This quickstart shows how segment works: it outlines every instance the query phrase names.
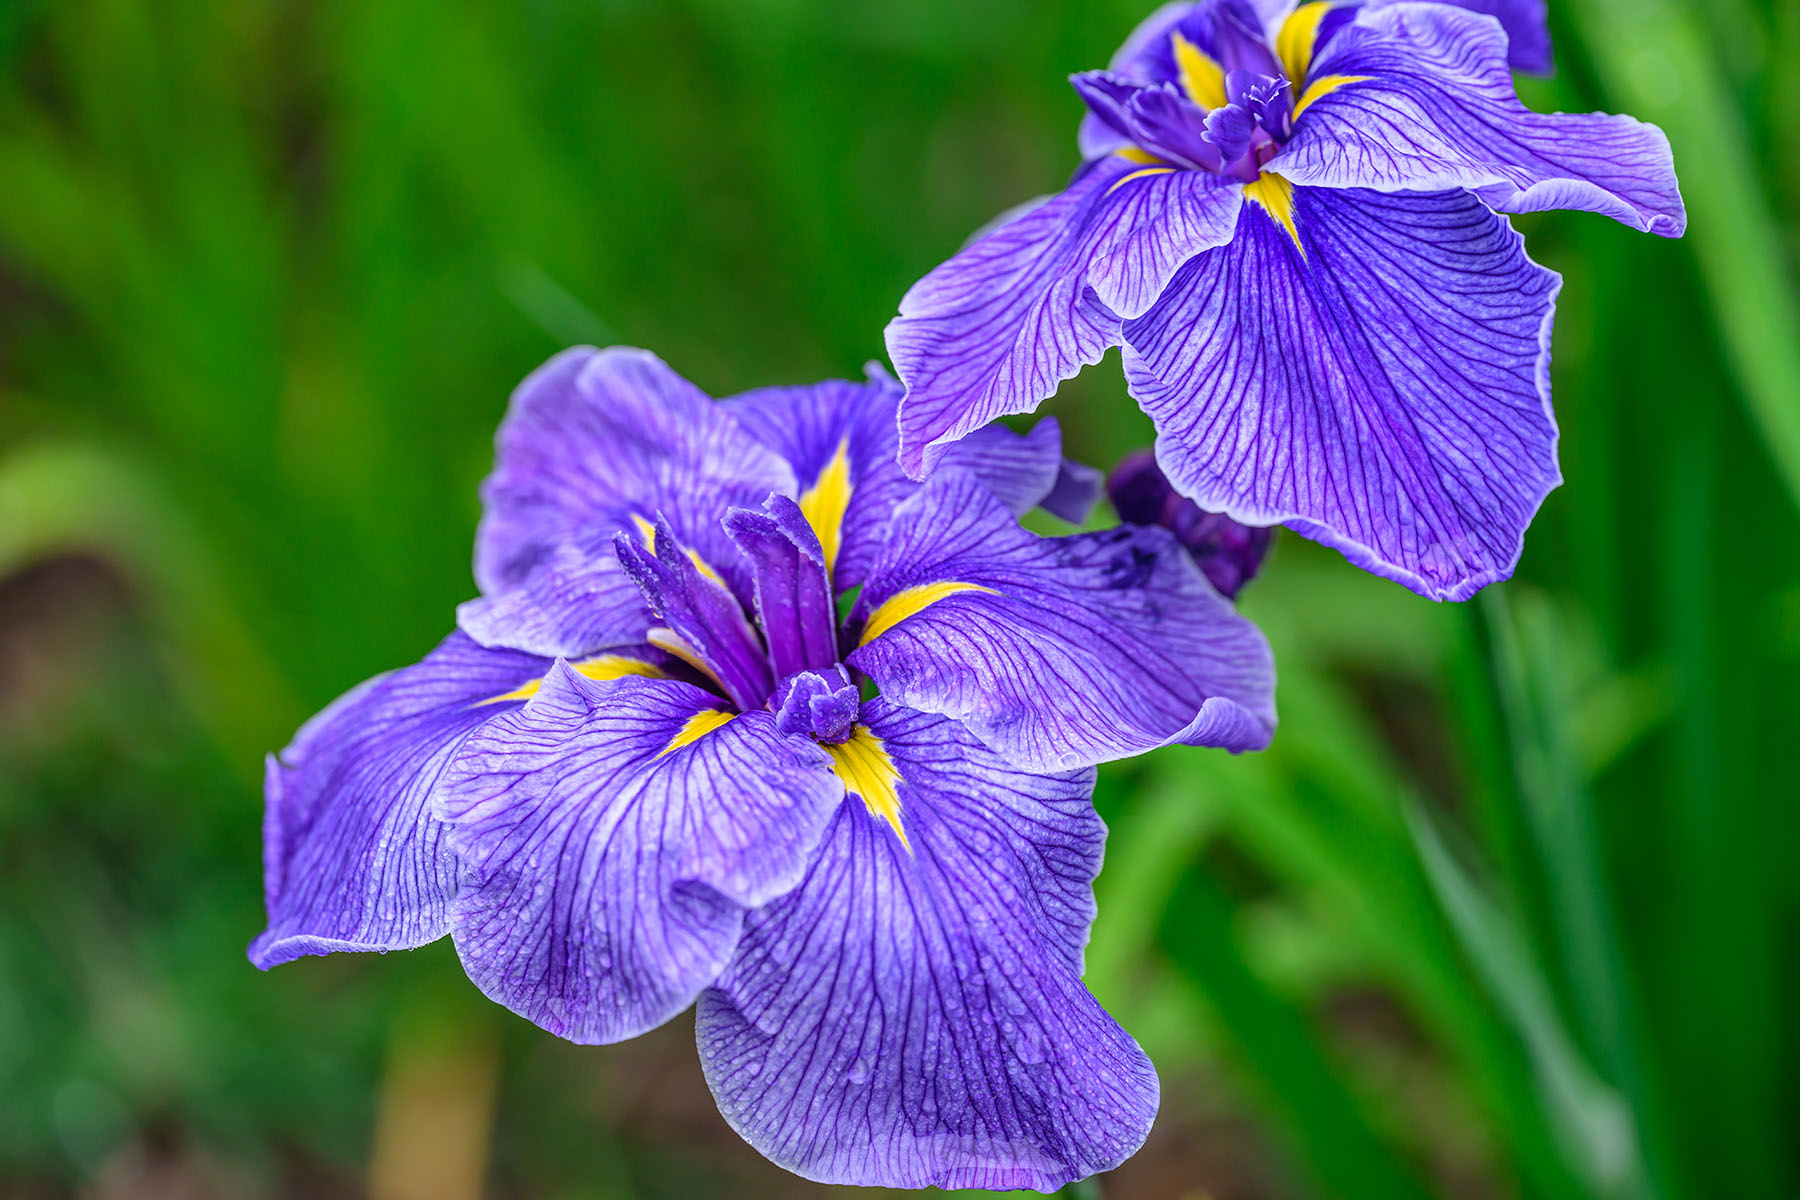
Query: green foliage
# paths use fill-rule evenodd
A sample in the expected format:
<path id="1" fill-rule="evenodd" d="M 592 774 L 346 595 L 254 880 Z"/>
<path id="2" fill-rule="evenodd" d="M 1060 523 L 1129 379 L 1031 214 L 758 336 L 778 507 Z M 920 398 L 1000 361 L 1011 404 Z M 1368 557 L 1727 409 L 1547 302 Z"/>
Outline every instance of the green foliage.
<path id="1" fill-rule="evenodd" d="M 904 287 L 996 212 L 1059 185 L 1074 162 L 1071 71 L 1099 63 L 1147 4 L 628 0 L 18 0 L 0 7 L 0 1190 L 117 1180 L 145 1155 L 229 1195 L 350 1193 L 403 1154 L 408 1079 L 495 1088 L 491 1175 L 509 1195 L 795 1194 L 712 1115 L 679 1026 L 632 1048 L 560 1046 L 474 997 L 447 950 L 252 971 L 241 950 L 260 924 L 260 757 L 338 692 L 433 645 L 467 595 L 476 488 L 511 384 L 571 340 L 646 344 L 713 393 L 859 371 Z M 1245 601 L 1278 650 L 1283 730 L 1264 756 L 1171 752 L 1104 772 L 1099 802 L 1113 829 L 1088 982 L 1158 1060 L 1167 1102 L 1153 1142 L 1102 1193 L 1337 1196 L 1780 1197 L 1800 1192 L 1794 1037 L 1800 829 L 1791 746 L 1800 703 L 1800 322 L 1793 261 L 1800 213 L 1800 15 L 1784 0 L 1552 0 L 1561 74 L 1526 86 L 1536 108 L 1629 110 L 1669 130 L 1694 220 L 1688 240 L 1664 244 L 1583 214 L 1522 218 L 1535 257 L 1565 274 L 1554 375 L 1565 478 L 1532 530 L 1518 580 L 1467 606 L 1434 606 L 1287 536 Z M 1148 437 L 1110 362 L 1074 382 L 1051 404 L 1079 455 L 1105 464 Z M 1182 1147 L 1223 1127 L 1247 1176 Z"/>

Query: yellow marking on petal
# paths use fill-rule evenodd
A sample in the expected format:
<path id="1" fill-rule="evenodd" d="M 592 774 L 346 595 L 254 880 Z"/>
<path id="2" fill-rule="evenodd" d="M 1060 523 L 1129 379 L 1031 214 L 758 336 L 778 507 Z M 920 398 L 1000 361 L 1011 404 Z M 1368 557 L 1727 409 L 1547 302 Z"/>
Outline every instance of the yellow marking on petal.
<path id="1" fill-rule="evenodd" d="M 658 627 L 648 631 L 646 639 L 650 644 L 665 651 L 684 662 L 710 679 L 723 690 L 724 685 L 697 649 L 671 629 Z"/>
<path id="2" fill-rule="evenodd" d="M 1347 85 L 1361 82 L 1374 78 L 1369 76 L 1327 75 L 1312 81 L 1298 99 L 1293 110 L 1293 119 L 1297 121 L 1300 116 L 1312 103 Z"/>
<path id="3" fill-rule="evenodd" d="M 1134 145 L 1125 147 L 1115 151 L 1116 155 L 1128 161 L 1142 165 L 1166 165 L 1168 160 Z"/>
<path id="4" fill-rule="evenodd" d="M 567 664 L 576 672 L 593 680 L 602 681 L 631 676 L 651 678 L 666 678 L 664 672 L 654 664 L 622 655 L 602 655 L 596 657 Z M 513 691 L 479 702 L 483 705 L 516 700 L 525 700 L 536 694 L 542 686 L 543 678 L 530 681 Z"/>
<path id="5" fill-rule="evenodd" d="M 832 457 L 821 470 L 815 482 L 797 501 L 801 512 L 819 539 L 828 575 L 833 569 L 841 545 L 842 525 L 852 491 L 848 458 L 848 437 L 841 440 Z"/>
<path id="6" fill-rule="evenodd" d="M 655 554 L 657 536 L 655 525 L 643 516 L 633 513 L 631 519 L 640 535 L 646 550 Z M 722 587 L 727 586 L 721 576 L 694 550 L 690 548 L 686 551 L 690 560 L 703 576 Z"/>
<path id="7" fill-rule="evenodd" d="M 1224 107 L 1227 101 L 1223 68 L 1218 63 L 1180 33 L 1172 34 L 1172 48 L 1184 90 L 1195 103 L 1208 110 Z"/>
<path id="8" fill-rule="evenodd" d="M 866 725 L 858 725 L 847 740 L 840 744 L 823 746 L 831 754 L 833 771 L 843 782 L 848 793 L 861 798 L 870 814 L 883 820 L 890 826 L 910 856 L 912 851 L 901 821 L 901 804 L 897 789 L 898 773 L 881 740 Z"/>
<path id="9" fill-rule="evenodd" d="M 870 613 L 859 641 L 859 647 L 867 644 L 931 605 L 954 594 L 972 591 L 999 595 L 995 589 L 964 582 L 944 581 L 907 588 L 895 594 Z"/>
<path id="10" fill-rule="evenodd" d="M 664 748 L 655 757 L 660 758 L 694 742 L 731 721 L 738 714 L 707 708 L 692 715 Z"/>
<path id="11" fill-rule="evenodd" d="M 1166 167 L 1146 167 L 1130 173 L 1117 180 L 1108 190 L 1108 195 L 1130 182 L 1140 178 L 1165 174 L 1174 173 L 1178 168 L 1164 166 Z"/>
<path id="12" fill-rule="evenodd" d="M 1319 29 L 1324 18 L 1333 6 L 1328 0 L 1314 0 L 1298 7 L 1285 19 L 1275 39 L 1275 49 L 1292 87 L 1299 89 L 1310 69 Z"/>
<path id="13" fill-rule="evenodd" d="M 1304 258 L 1306 253 L 1297 231 L 1294 214 L 1294 192 L 1292 183 L 1284 177 L 1264 172 L 1256 181 L 1245 185 L 1243 194 L 1245 198 L 1257 204 L 1284 228 Z"/>

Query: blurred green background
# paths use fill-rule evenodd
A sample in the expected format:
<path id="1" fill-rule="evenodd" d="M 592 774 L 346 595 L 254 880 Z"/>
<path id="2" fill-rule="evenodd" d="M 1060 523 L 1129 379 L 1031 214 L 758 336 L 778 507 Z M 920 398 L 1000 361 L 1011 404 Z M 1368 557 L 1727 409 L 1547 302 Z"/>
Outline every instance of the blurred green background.
<path id="1" fill-rule="evenodd" d="M 572 1048 L 479 999 L 444 945 L 404 956 L 312 959 L 260 975 L 242 957 L 260 922 L 260 770 L 306 715 L 364 676 L 418 658 L 467 596 L 476 493 L 510 386 L 557 348 L 578 341 L 648 345 L 713 393 L 859 372 L 905 287 L 996 212 L 1057 186 L 1074 164 L 1071 71 L 1103 63 L 1145 4 L 995 0 L 5 0 L 0 3 L 0 1196 L 575 1198 L 814 1195 L 736 1141 L 709 1103 L 684 1019 L 624 1047 Z M 1665 243 L 1577 213 L 1521 218 L 1535 257 L 1566 275 L 1554 353 L 1565 484 L 1543 507 L 1517 579 L 1464 606 L 1435 606 L 1288 535 L 1244 601 L 1277 646 L 1284 729 L 1263 756 L 1173 752 L 1103 772 L 1099 800 L 1112 829 L 1088 981 L 1160 1064 L 1165 1106 L 1147 1148 L 1097 1186 L 1106 1197 L 1736 1198 L 1800 1196 L 1800 810 L 1800 304 L 1800 6 L 1789 0 L 1551 0 L 1560 75 L 1523 85 L 1535 108 L 1629 110 L 1669 130 L 1693 217 L 1686 241 Z M 1076 454 L 1103 464 L 1148 438 L 1112 360 L 1053 401 Z"/>

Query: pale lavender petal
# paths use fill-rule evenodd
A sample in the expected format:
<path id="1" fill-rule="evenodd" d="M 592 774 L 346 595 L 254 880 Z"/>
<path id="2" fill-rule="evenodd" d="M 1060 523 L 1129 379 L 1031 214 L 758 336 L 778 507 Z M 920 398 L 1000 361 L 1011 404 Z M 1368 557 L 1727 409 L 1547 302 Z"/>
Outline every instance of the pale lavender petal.
<path id="1" fill-rule="evenodd" d="M 674 742 L 691 719 L 718 704 L 717 698 L 688 684 L 632 678 L 597 683 L 559 665 L 525 707 L 489 723 L 460 747 L 435 802 L 464 875 L 451 915 L 452 933 L 466 972 L 485 994 L 557 1035 L 581 1043 L 613 1042 L 640 1034 L 678 1014 L 723 968 L 737 942 L 745 910 L 768 902 L 795 886 L 844 789 L 812 742 L 781 736 L 766 711 L 741 715 L 683 745 Z"/>
<path id="2" fill-rule="evenodd" d="M 1158 427 L 1157 460 L 1174 484 L 1203 508 L 1251 525 L 1282 523 L 1344 552 L 1354 563 L 1436 599 L 1462 599 L 1512 571 L 1526 528 L 1546 493 L 1559 482 L 1548 382 L 1550 331 L 1559 277 L 1531 262 L 1511 226 L 1467 193 L 1403 194 L 1296 188 L 1294 215 L 1307 254 L 1304 261 L 1284 228 L 1248 205 L 1236 240 L 1185 268 L 1162 305 L 1128 327 L 1125 365 L 1129 387 Z"/>
<path id="3" fill-rule="evenodd" d="M 307 954 L 411 948 L 433 941 L 447 932 L 448 908 L 456 889 L 456 868 L 427 802 L 451 753 L 471 731 L 517 704 L 488 702 L 544 675 L 550 661 L 512 652 L 485 650 L 461 634 L 452 634 L 421 662 L 363 683 L 308 722 L 282 754 L 268 759 L 265 790 L 264 859 L 268 927 L 250 945 L 251 962 L 265 969 Z"/>
<path id="4" fill-rule="evenodd" d="M 749 917 L 737 955 L 698 1005 L 697 1038 L 705 1074 L 726 1120 L 757 1149 L 792 1172 L 823 1182 L 906 1188 L 1055 1188 L 1119 1164 L 1143 1142 L 1159 1105 L 1158 1081 L 1147 1057 L 1080 985 L 1080 954 L 1093 913 L 1091 882 L 1100 865 L 1104 831 L 1088 800 L 1092 773 L 1035 777 L 1010 767 L 950 721 L 904 711 L 877 699 L 864 710 L 898 770 L 900 808 L 911 851 L 854 796 L 842 803 L 803 885 Z"/>
<path id="5" fill-rule="evenodd" d="M 1507 60 L 1507 38 L 1494 18 L 1434 3 L 1400 3 L 1363 13 L 1330 42 L 1311 73 L 1356 78 L 1313 102 L 1297 119 L 1294 137 L 1265 168 L 1297 184 L 1386 191 L 1473 190 L 1490 206 L 1509 213 L 1568 208 L 1600 212 L 1638 229 L 1674 238 L 1687 224 L 1667 139 L 1660 129 L 1626 116 L 1534 113 L 1519 103 Z"/>
<path id="6" fill-rule="evenodd" d="M 1097 362 L 1117 340 L 1120 317 L 1147 310 L 1183 260 L 1229 237 L 1242 189 L 1203 172 L 1177 171 L 1135 177 L 1139 166 L 1114 157 L 1095 165 L 1058 197 L 1001 227 L 936 268 L 908 292 L 886 334 L 889 354 L 908 390 L 900 409 L 900 465 L 915 478 L 930 472 L 952 442 L 1004 415 L 1031 410 L 1083 367 Z"/>
<path id="7" fill-rule="evenodd" d="M 458 627 L 484 645 L 516 649 L 543 656 L 581 658 L 621 646 L 642 643 L 653 621 L 639 590 L 621 568 L 610 545 L 599 551 L 562 542 L 541 557 L 521 583 L 463 603 L 457 610 Z"/>
<path id="8" fill-rule="evenodd" d="M 911 707 L 956 718 L 1013 761 L 1033 769 L 1068 769 L 1176 743 L 1216 745 L 1236 751 L 1263 748 L 1275 729 L 1272 658 L 1262 634 L 1215 591 L 1166 530 L 1130 527 L 1047 539 L 1027 532 L 966 473 L 936 475 L 896 519 L 895 533 L 859 599 L 852 629 L 903 591 L 938 582 L 973 586 L 944 595 L 860 645 L 846 660 L 875 680 L 883 696 Z"/>
<path id="9" fill-rule="evenodd" d="M 1547 75 L 1553 71 L 1554 59 L 1545 0 L 1437 0 L 1455 7 L 1495 17 L 1506 34 L 1509 65 L 1515 70 Z M 1376 9 L 1409 0 L 1366 0 L 1367 8 Z"/>
<path id="10" fill-rule="evenodd" d="M 483 484 L 484 516 L 477 536 L 476 573 L 483 592 L 490 596 L 519 585 L 562 545 L 599 558 L 609 551 L 614 533 L 634 528 L 633 516 L 652 522 L 665 517 L 681 537 L 735 584 L 740 582 L 731 544 L 717 523 L 726 507 L 757 505 L 772 492 L 793 494 L 795 480 L 787 464 L 740 428 L 730 415 L 651 353 L 633 348 L 579 348 L 559 354 L 517 388 L 497 437 L 495 470 Z"/>

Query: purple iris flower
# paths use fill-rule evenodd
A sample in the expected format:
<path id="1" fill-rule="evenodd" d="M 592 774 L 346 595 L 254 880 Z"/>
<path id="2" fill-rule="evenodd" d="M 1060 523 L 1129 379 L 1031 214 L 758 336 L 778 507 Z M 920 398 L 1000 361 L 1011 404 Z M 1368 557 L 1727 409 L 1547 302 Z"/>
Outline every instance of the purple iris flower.
<path id="1" fill-rule="evenodd" d="M 1461 599 L 1511 572 L 1538 504 L 1559 481 L 1548 382 L 1550 330 L 1560 277 L 1530 261 L 1504 213 L 1570 208 L 1601 212 L 1641 230 L 1677 237 L 1686 225 L 1666 137 L 1627 116 L 1534 114 L 1518 102 L 1508 64 L 1549 65 L 1537 4 L 1354 3 L 1206 0 L 1163 8 L 1133 34 L 1110 68 L 1073 77 L 1088 110 L 1079 138 L 1085 163 L 1066 190 L 981 237 L 912 287 L 887 331 L 888 350 L 907 389 L 901 411 L 901 465 L 926 474 L 959 438 L 1004 414 L 1028 411 L 1113 346 L 1120 346 L 1129 389 L 1157 426 L 1157 461 L 1177 488 L 1205 509 L 1257 527 L 1282 524 L 1339 549 L 1358 565 L 1437 599 Z"/>
<path id="2" fill-rule="evenodd" d="M 701 1062 L 724 1116 L 778 1164 L 817 1180 L 894 1186 L 1053 1187 L 1117 1164 L 1142 1142 L 1158 1104 L 1154 1068 L 1079 982 L 1105 832 L 1091 805 L 1092 763 L 1175 742 L 1259 749 L 1273 732 L 1272 663 L 1262 635 L 1213 590 L 1167 530 L 1134 527 L 1048 539 L 1024 531 L 1015 516 L 1043 504 L 1079 520 L 1097 496 L 1097 477 L 1063 462 L 1056 426 L 975 432 L 921 485 L 895 464 L 898 385 L 888 379 L 756 391 L 717 404 L 646 352 L 580 349 L 556 357 L 519 387 L 501 431 L 475 558 L 484 596 L 461 609 L 461 627 L 418 664 L 365 683 L 312 720 L 268 770 L 265 840 L 268 926 L 249 953 L 264 968 L 305 954 L 414 947 L 450 934 L 469 977 L 489 996 L 554 1033 L 584 1044 L 632 1038 L 696 1004 Z"/>
<path id="3" fill-rule="evenodd" d="M 1105 479 L 1106 493 L 1120 519 L 1129 524 L 1168 528 L 1190 553 L 1214 587 L 1227 598 L 1233 598 L 1257 575 L 1273 541 L 1274 528 L 1243 525 L 1222 514 L 1207 512 L 1177 492 L 1162 473 L 1150 451 L 1137 451 L 1125 457 Z"/>

